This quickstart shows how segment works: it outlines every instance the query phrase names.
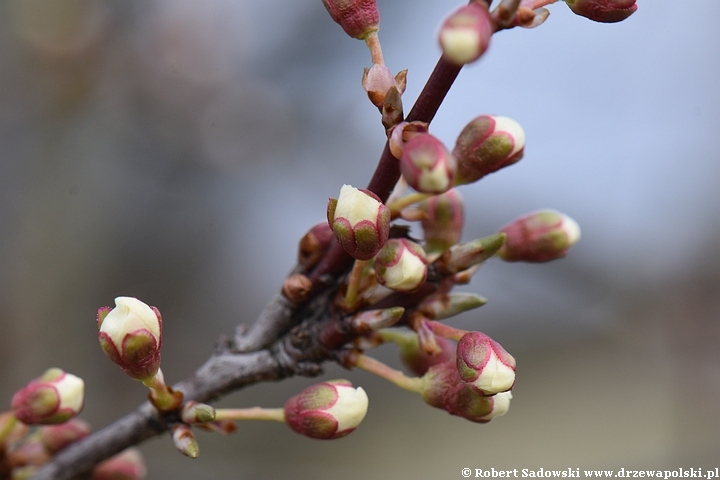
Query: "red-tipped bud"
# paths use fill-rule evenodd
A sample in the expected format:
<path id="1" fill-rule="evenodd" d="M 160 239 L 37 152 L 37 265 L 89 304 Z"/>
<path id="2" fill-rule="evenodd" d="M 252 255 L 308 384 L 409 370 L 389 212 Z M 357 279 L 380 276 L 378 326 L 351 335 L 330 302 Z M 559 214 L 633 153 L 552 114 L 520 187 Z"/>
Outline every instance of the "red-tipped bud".
<path id="1" fill-rule="evenodd" d="M 159 311 L 132 297 L 119 297 L 115 299 L 116 307 L 108 312 L 109 307 L 101 308 L 98 312 L 98 338 L 103 351 L 112 361 L 122 368 L 125 373 L 132 378 L 139 380 L 145 380 L 154 376 L 158 371 L 160 364 L 162 321 Z"/>
<path id="2" fill-rule="evenodd" d="M 445 58 L 454 64 L 461 65 L 475 61 L 487 50 L 491 37 L 494 32 L 494 26 L 487 8 L 479 2 L 474 2 L 458 9 L 447 18 L 441 27 L 439 35 L 439 42 Z"/>
<path id="3" fill-rule="evenodd" d="M 516 363 L 514 358 L 498 343 L 485 334 L 478 332 L 471 332 L 464 335 L 457 344 L 457 366 L 460 377 L 464 382 L 484 395 L 491 395 L 510 390 L 515 382 L 515 373 Z"/>
<path id="4" fill-rule="evenodd" d="M 46 450 L 52 455 L 57 452 L 63 449 L 69 445 L 89 435 L 91 431 L 90 425 L 84 421 L 76 418 L 62 424 L 45 426 L 39 429 L 39 437 Z"/>
<path id="5" fill-rule="evenodd" d="M 566 3 L 575 14 L 585 17 L 596 22 L 609 23 L 619 22 L 626 19 L 637 10 L 636 0 L 566 0 Z"/>
<path id="6" fill-rule="evenodd" d="M 363 39 L 373 32 L 377 31 L 379 27 L 379 12 L 376 4 L 376 0 L 323 0 L 324 6 L 334 21 L 340 25 L 349 36 L 358 39 Z"/>
<path id="7" fill-rule="evenodd" d="M 445 193 L 429 198 L 418 203 L 417 208 L 422 212 L 421 223 L 424 233 L 426 250 L 434 252 L 441 252 L 458 243 L 461 237 L 464 221 L 464 205 L 461 195 L 455 188 Z"/>
<path id="8" fill-rule="evenodd" d="M 458 137 L 453 153 L 457 161 L 458 167 L 456 178 L 456 184 L 465 184 L 474 182 L 488 174 L 513 164 L 520 160 L 523 156 L 525 143 L 525 134 L 521 126 L 516 122 L 508 117 L 484 115 L 476 118 L 464 128 Z"/>
<path id="9" fill-rule="evenodd" d="M 561 213 L 551 210 L 546 210 L 533 213 L 520 218 L 501 229 L 506 235 L 506 239 L 498 254 L 505 261 L 520 261 L 537 263 L 551 261 L 565 256 L 571 246 L 580 239 L 580 227 L 573 219 Z"/>
<path id="10" fill-rule="evenodd" d="M 17 419 L 28 425 L 39 424 L 57 424 L 65 422 L 76 416 L 83 407 L 84 395 L 84 381 L 79 377 L 69 374 L 58 368 L 51 368 L 40 377 L 31 381 L 28 385 L 15 393 L 11 402 L 11 408 Z"/>
<path id="11" fill-rule="evenodd" d="M 459 416 L 478 423 L 487 423 L 494 417 L 503 415 L 508 411 L 509 401 L 512 397 L 509 391 L 490 396 L 483 395 L 463 382 L 460 378 L 454 361 L 444 362 L 430 368 L 423 378 L 424 384 L 421 394 L 424 401 L 434 407 L 442 409 L 453 415 Z"/>
<path id="12" fill-rule="evenodd" d="M 311 269 L 320 259 L 329 248 L 334 239 L 334 235 L 330 227 L 326 221 L 311 228 L 300 241 L 298 251 L 298 264 L 306 269 Z"/>
<path id="13" fill-rule="evenodd" d="M 99 464 L 93 471 L 92 480 L 141 480 L 146 478 L 146 467 L 142 455 L 138 449 L 134 448 L 130 448 L 122 452 Z"/>
<path id="14" fill-rule="evenodd" d="M 353 388 L 352 384 L 346 380 L 333 380 L 312 385 L 287 401 L 284 407 L 285 421 L 296 432 L 311 438 L 320 439 L 334 439 L 348 435 L 359 425 L 366 415 L 368 406 L 368 396 L 362 388 Z"/>
<path id="15" fill-rule="evenodd" d="M 409 185 L 419 192 L 435 194 L 440 194 L 449 190 L 452 186 L 456 168 L 456 162 L 440 140 L 428 133 L 424 133 L 415 136 L 405 144 L 400 161 L 401 172 Z"/>
<path id="16" fill-rule="evenodd" d="M 375 271 L 379 283 L 393 290 L 407 292 L 416 290 L 425 280 L 427 275 L 427 258 L 424 251 L 420 245 L 407 239 L 390 239 L 378 253 L 375 260 Z"/>
<path id="17" fill-rule="evenodd" d="M 359 260 L 368 260 L 376 255 L 388 239 L 390 224 L 390 211 L 379 199 L 375 194 L 366 190 L 360 190 L 348 185 L 343 185 L 338 200 L 330 199 L 328 205 L 328 222 L 336 237 L 348 254 Z"/>

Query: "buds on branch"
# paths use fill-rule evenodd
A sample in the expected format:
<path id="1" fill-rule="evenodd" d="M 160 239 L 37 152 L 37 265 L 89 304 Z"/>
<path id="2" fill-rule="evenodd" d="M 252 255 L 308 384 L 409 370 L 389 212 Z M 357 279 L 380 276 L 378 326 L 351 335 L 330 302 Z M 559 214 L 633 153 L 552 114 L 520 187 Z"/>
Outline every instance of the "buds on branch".
<path id="1" fill-rule="evenodd" d="M 69 374 L 58 368 L 51 368 L 40 377 L 33 380 L 27 385 L 15 393 L 11 402 L 11 408 L 16 418 L 27 425 L 48 424 L 57 424 L 65 422 L 77 415 L 83 407 L 84 397 L 84 381 L 75 375 Z"/>

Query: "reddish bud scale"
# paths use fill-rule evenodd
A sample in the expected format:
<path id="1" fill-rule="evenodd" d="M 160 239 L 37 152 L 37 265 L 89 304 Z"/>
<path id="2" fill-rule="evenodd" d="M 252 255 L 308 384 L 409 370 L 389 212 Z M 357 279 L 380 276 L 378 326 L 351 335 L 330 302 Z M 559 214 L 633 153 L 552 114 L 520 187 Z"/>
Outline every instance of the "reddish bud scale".
<path id="1" fill-rule="evenodd" d="M 323 0 L 323 4 L 333 20 L 340 25 L 343 29 L 350 37 L 358 39 L 363 39 L 372 32 L 377 31 L 379 27 L 379 12 L 375 0 Z"/>
<path id="2" fill-rule="evenodd" d="M 442 251 L 459 242 L 464 222 L 464 207 L 462 198 L 457 190 L 453 189 L 443 194 L 432 197 L 419 203 L 418 207 L 426 216 L 420 221 L 424 232 L 424 239 L 429 250 Z"/>
<path id="3" fill-rule="evenodd" d="M 604 23 L 615 23 L 624 20 L 634 13 L 637 9 L 636 0 L 566 0 L 567 4 L 574 13 L 594 21 Z"/>
<path id="4" fill-rule="evenodd" d="M 65 423 L 57 425 L 44 426 L 39 429 L 39 437 L 46 450 L 51 454 L 60 451 L 72 443 L 84 438 L 90 434 L 91 428 L 89 424 L 82 420 L 75 418 Z"/>
<path id="5" fill-rule="evenodd" d="M 416 336 L 413 342 L 408 342 L 400 345 L 400 357 L 402 362 L 410 371 L 419 376 L 424 376 L 432 366 L 442 363 L 454 361 L 456 348 L 454 343 L 447 339 L 441 337 L 435 336 L 435 340 L 440 352 L 433 355 L 426 353 L 421 347 Z"/>
<path id="6" fill-rule="evenodd" d="M 459 376 L 454 360 L 432 366 L 425 375 L 425 386 L 421 394 L 424 401 L 433 407 L 445 410 L 452 415 L 459 416 L 478 423 L 487 423 L 490 419 L 489 417 L 493 409 L 493 398 L 481 394 L 464 383 Z"/>
<path id="7" fill-rule="evenodd" d="M 405 144 L 400 161 L 401 172 L 409 185 L 416 190 L 423 193 L 440 194 L 449 190 L 452 186 L 456 168 L 456 163 L 441 141 L 429 133 L 423 133 L 415 136 Z"/>
<path id="8" fill-rule="evenodd" d="M 314 226 L 300 241 L 298 251 L 298 264 L 306 269 L 310 269 L 319 261 L 322 256 L 329 248 L 334 239 L 334 235 L 330 227 L 327 222 L 323 222 Z"/>

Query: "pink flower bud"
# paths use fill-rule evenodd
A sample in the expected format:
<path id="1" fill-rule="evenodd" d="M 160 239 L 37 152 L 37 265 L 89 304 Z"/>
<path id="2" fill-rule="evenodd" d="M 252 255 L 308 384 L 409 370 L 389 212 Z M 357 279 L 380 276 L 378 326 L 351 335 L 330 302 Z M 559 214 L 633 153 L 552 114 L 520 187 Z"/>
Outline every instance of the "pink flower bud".
<path id="1" fill-rule="evenodd" d="M 415 121 L 413 122 L 402 122 L 392 128 L 388 139 L 388 143 L 391 153 L 396 159 L 401 159 L 405 144 L 411 139 L 421 133 L 426 133 L 429 125 L 425 122 Z"/>
<path id="2" fill-rule="evenodd" d="M 487 50 L 491 37 L 494 32 L 494 26 L 486 6 L 475 2 L 461 7 L 449 16 L 440 28 L 439 41 L 445 58 L 454 64 L 461 65 L 475 61 Z"/>
<path id="3" fill-rule="evenodd" d="M 370 191 L 357 189 L 345 184 L 341 189 L 338 200 L 330 199 L 328 205 L 328 222 L 336 237 L 348 254 L 359 260 L 368 260 L 377 254 L 388 239 L 390 224 L 390 210 Z"/>
<path id="4" fill-rule="evenodd" d="M 312 385 L 287 401 L 284 407 L 285 421 L 296 432 L 311 438 L 322 439 L 334 439 L 348 435 L 359 425 L 366 415 L 368 406 L 368 396 L 362 388 L 353 388 L 352 384 L 346 380 L 333 380 Z"/>
<path id="5" fill-rule="evenodd" d="M 566 0 L 567 4 L 574 13 L 597 22 L 608 23 L 614 23 L 624 20 L 637 10 L 636 0 Z"/>
<path id="6" fill-rule="evenodd" d="M 160 364 L 162 321 L 159 311 L 132 297 L 119 297 L 115 299 L 116 307 L 110 311 L 108 306 L 98 310 L 98 337 L 102 350 L 112 361 L 122 368 L 125 373 L 132 378 L 139 380 L 145 380 L 154 376 L 158 371 Z"/>
<path id="7" fill-rule="evenodd" d="M 376 0 L 323 0 L 324 6 L 334 21 L 340 25 L 349 36 L 358 39 L 362 39 L 371 33 L 377 31 L 379 27 L 379 12 L 376 4 Z"/>
<path id="8" fill-rule="evenodd" d="M 515 163 L 523 157 L 525 142 L 525 135 L 521 126 L 513 120 L 507 117 L 483 115 L 476 118 L 464 128 L 458 137 L 453 153 L 457 161 L 458 169 L 456 180 L 456 184 L 465 184 L 474 182 L 488 174 Z"/>
<path id="9" fill-rule="evenodd" d="M 57 452 L 63 449 L 72 443 L 84 438 L 90 434 L 91 428 L 88 423 L 80 419 L 74 418 L 65 423 L 57 425 L 52 425 L 41 427 L 38 431 L 39 437 L 46 450 L 52 455 Z"/>
<path id="10" fill-rule="evenodd" d="M 456 161 L 450 154 L 440 140 L 428 133 L 424 133 L 415 136 L 405 144 L 400 161 L 401 172 L 409 185 L 419 192 L 437 194 L 443 193 L 449 190 L 453 184 L 453 180 L 456 170 Z"/>
<path id="11" fill-rule="evenodd" d="M 449 361 L 431 367 L 423 378 L 424 384 L 421 394 L 424 401 L 434 407 L 442 409 L 453 415 L 459 416 L 478 423 L 487 423 L 494 417 L 503 415 L 508 411 L 509 401 L 512 397 L 509 391 L 490 396 L 483 395 L 463 382 L 460 378 L 454 361 Z"/>
<path id="12" fill-rule="evenodd" d="M 484 395 L 491 395 L 510 390 L 515 382 L 515 370 L 516 366 L 515 359 L 505 351 L 503 347 L 488 336 L 479 332 L 469 332 L 460 339 L 457 346 L 457 366 L 460 377 L 464 382 Z"/>
<path id="13" fill-rule="evenodd" d="M 365 68 L 362 80 L 362 85 L 372 103 L 377 107 L 382 108 L 389 90 L 393 87 L 397 86 L 395 78 L 387 66 L 379 64 L 373 64 L 371 68 Z M 398 90 L 400 94 L 403 92 Z"/>
<path id="14" fill-rule="evenodd" d="M 17 419 L 26 424 L 56 424 L 65 422 L 76 416 L 83 407 L 84 389 L 84 381 L 79 377 L 66 373 L 58 368 L 51 368 L 40 377 L 31 381 L 27 386 L 16 392 L 11 401 L 11 408 Z"/>
<path id="15" fill-rule="evenodd" d="M 505 261 L 545 262 L 564 257 L 571 246 L 580 239 L 580 227 L 573 219 L 561 213 L 551 210 L 547 210 L 529 214 L 518 219 L 501 229 L 506 235 L 505 242 L 497 254 Z"/>
<path id="16" fill-rule="evenodd" d="M 421 222 L 424 233 L 425 246 L 428 251 L 441 252 L 458 243 L 461 237 L 464 221 L 464 205 L 461 195 L 455 188 L 443 194 L 429 198 L 418 203 L 418 209 L 424 213 Z"/>
<path id="17" fill-rule="evenodd" d="M 139 450 L 135 448 L 130 448 L 122 452 L 99 464 L 93 471 L 92 480 L 141 480 L 146 478 L 146 467 L 142 456 Z"/>
<path id="18" fill-rule="evenodd" d="M 380 283 L 393 290 L 409 292 L 415 290 L 424 282 L 427 275 L 427 259 L 424 251 L 421 246 L 407 239 L 390 239 L 378 253 L 375 260 L 375 269 L 377 278 Z"/>

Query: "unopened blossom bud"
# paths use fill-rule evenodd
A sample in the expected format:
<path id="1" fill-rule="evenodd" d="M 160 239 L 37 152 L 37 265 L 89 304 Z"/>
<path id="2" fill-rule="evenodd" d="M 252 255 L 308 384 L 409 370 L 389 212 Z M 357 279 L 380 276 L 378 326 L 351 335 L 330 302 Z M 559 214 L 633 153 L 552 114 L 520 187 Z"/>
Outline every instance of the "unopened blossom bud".
<path id="1" fill-rule="evenodd" d="M 516 366 L 515 359 L 498 343 L 485 334 L 478 332 L 469 332 L 460 339 L 457 346 L 457 366 L 460 377 L 464 382 L 484 395 L 491 395 L 510 390 L 515 382 L 515 370 Z"/>
<path id="2" fill-rule="evenodd" d="M 132 297 L 118 297 L 115 299 L 116 307 L 111 310 L 109 306 L 98 310 L 98 337 L 102 350 L 112 361 L 122 368 L 125 373 L 132 378 L 139 380 L 145 380 L 154 376 L 158 371 L 160 364 L 160 359 L 162 320 L 159 311 Z"/>
<path id="3" fill-rule="evenodd" d="M 134 448 L 130 448 L 100 463 L 93 471 L 91 480 L 141 480 L 146 478 L 147 470 L 142 455 L 138 449 Z"/>
<path id="4" fill-rule="evenodd" d="M 377 253 L 387 241 L 390 227 L 390 210 L 370 191 L 358 189 L 345 184 L 341 189 L 338 200 L 330 199 L 328 205 L 328 222 L 336 237 L 348 254 L 359 260 L 368 260 L 377 254 Z"/>
<path id="5" fill-rule="evenodd" d="M 508 117 L 484 115 L 474 119 L 462 130 L 456 142 L 453 153 L 457 161 L 457 167 L 456 184 L 466 184 L 474 182 L 488 174 L 513 164 L 520 160 L 523 156 L 525 143 L 525 134 L 521 126 L 516 122 Z"/>
<path id="6" fill-rule="evenodd" d="M 377 31 L 379 27 L 379 12 L 376 4 L 376 0 L 323 0 L 324 6 L 334 21 L 340 25 L 349 36 L 358 39 L 363 39 L 373 32 Z"/>
<path id="7" fill-rule="evenodd" d="M 351 383 L 346 380 L 333 380 L 312 385 L 287 401 L 284 407 L 285 421 L 296 432 L 311 438 L 320 439 L 334 439 L 348 435 L 359 425 L 366 415 L 368 406 L 368 396 L 362 388 L 354 388 Z"/>
<path id="8" fill-rule="evenodd" d="M 461 196 L 457 189 L 452 189 L 444 193 L 424 200 L 418 203 L 417 208 L 424 214 L 421 219 L 421 224 L 423 229 L 426 251 L 441 252 L 458 243 L 461 237 L 464 221 L 464 204 Z"/>
<path id="9" fill-rule="evenodd" d="M 439 41 L 445 58 L 454 64 L 461 65 L 475 61 L 487 50 L 491 37 L 494 32 L 494 26 L 486 6 L 477 1 L 459 8 L 447 18 L 441 27 L 439 35 Z"/>
<path id="10" fill-rule="evenodd" d="M 41 427 L 38 431 L 39 439 L 49 453 L 53 454 L 63 449 L 69 445 L 89 435 L 91 431 L 90 425 L 86 422 L 78 418 L 74 418 L 65 423 L 57 425 L 50 425 Z"/>
<path id="11" fill-rule="evenodd" d="M 83 407 L 84 393 L 84 381 L 75 375 L 69 374 L 58 368 L 51 368 L 40 377 L 33 380 L 23 388 L 15 393 L 11 402 L 11 408 L 17 419 L 28 425 L 39 424 L 56 424 L 65 422 L 76 416 Z"/>
<path id="12" fill-rule="evenodd" d="M 378 253 L 375 260 L 376 277 L 381 284 L 393 290 L 400 291 L 412 291 L 416 289 L 425 281 L 427 274 L 427 258 L 424 251 L 420 245 L 407 239 L 402 238 L 398 239 L 390 239 Z"/>
<path id="13" fill-rule="evenodd" d="M 483 395 L 463 382 L 460 378 L 454 361 L 449 361 L 432 366 L 423 377 L 424 384 L 421 393 L 423 400 L 431 406 L 442 409 L 453 415 L 459 416 L 478 423 L 487 423 L 493 418 L 504 414 L 508 411 L 509 401 L 512 397 L 509 391 L 490 396 Z"/>
<path id="14" fill-rule="evenodd" d="M 214 408 L 212 406 L 194 401 L 190 401 L 183 405 L 181 412 L 181 418 L 184 423 L 191 424 L 201 424 L 211 422 L 215 420 L 216 413 Z"/>
<path id="15" fill-rule="evenodd" d="M 402 122 L 392 128 L 388 138 L 388 144 L 391 152 L 396 159 L 401 159 L 405 144 L 415 136 L 422 133 L 426 133 L 428 129 L 428 125 L 426 122 L 415 121 L 411 122 Z"/>
<path id="16" fill-rule="evenodd" d="M 505 242 L 497 254 L 505 261 L 520 261 L 537 263 L 545 262 L 564 257 L 571 246 L 580 239 L 580 227 L 573 219 L 561 213 L 551 210 L 546 210 L 529 214 L 518 219 L 501 229 L 506 235 Z"/>
<path id="17" fill-rule="evenodd" d="M 404 70 L 393 76 L 389 68 L 383 64 L 375 64 L 369 68 L 365 68 L 362 79 L 362 85 L 372 103 L 379 108 L 383 108 L 389 91 L 394 86 L 397 90 L 396 94 L 400 96 L 404 93 L 406 86 L 406 80 L 407 70 Z"/>
<path id="18" fill-rule="evenodd" d="M 199 446 L 195 436 L 190 427 L 184 424 L 179 424 L 172 428 L 172 440 L 177 450 L 184 455 L 193 458 L 197 458 L 199 454 Z"/>
<path id="19" fill-rule="evenodd" d="M 456 168 L 456 162 L 440 140 L 428 133 L 424 133 L 415 136 L 405 144 L 400 161 L 401 172 L 409 185 L 419 192 L 425 193 L 440 194 L 449 190 L 452 186 Z"/>
<path id="20" fill-rule="evenodd" d="M 597 22 L 608 23 L 612 23 L 619 22 L 626 19 L 637 10 L 636 0 L 566 0 L 567 4 L 574 13 Z"/>
<path id="21" fill-rule="evenodd" d="M 311 269 L 321 259 L 323 255 L 329 248 L 335 237 L 330 227 L 327 222 L 323 222 L 312 227 L 302 238 L 299 243 L 298 252 L 298 264 L 306 269 Z"/>

